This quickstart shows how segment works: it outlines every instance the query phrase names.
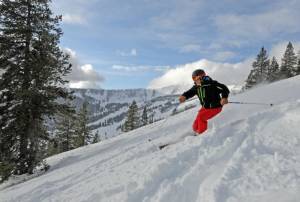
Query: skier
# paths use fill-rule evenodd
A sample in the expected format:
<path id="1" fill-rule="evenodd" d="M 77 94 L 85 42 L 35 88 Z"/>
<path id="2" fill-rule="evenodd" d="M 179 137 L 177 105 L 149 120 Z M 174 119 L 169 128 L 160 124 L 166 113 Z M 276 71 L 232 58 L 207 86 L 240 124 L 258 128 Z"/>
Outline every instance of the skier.
<path id="1" fill-rule="evenodd" d="M 202 106 L 198 113 L 198 114 L 193 124 L 193 129 L 197 135 L 201 134 L 207 130 L 207 126 L 208 122 L 207 121 L 215 116 L 222 111 L 222 107 L 226 104 L 228 104 L 228 100 L 229 90 L 224 84 L 219 83 L 211 78 L 205 74 L 204 70 L 200 69 L 196 69 L 192 74 L 192 78 L 194 82 L 194 86 L 189 90 L 183 93 L 179 98 L 180 103 L 182 103 L 186 100 L 196 95 L 197 95 L 199 99 Z"/>

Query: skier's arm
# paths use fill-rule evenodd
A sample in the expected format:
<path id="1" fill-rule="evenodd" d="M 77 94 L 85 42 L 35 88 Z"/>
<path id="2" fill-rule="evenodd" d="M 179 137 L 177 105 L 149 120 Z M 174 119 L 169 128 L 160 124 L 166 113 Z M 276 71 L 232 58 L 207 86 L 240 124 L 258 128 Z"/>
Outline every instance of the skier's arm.
<path id="1" fill-rule="evenodd" d="M 230 92 L 227 86 L 218 82 L 215 83 L 215 84 L 218 89 L 220 93 L 222 98 L 228 98 Z"/>
<path id="2" fill-rule="evenodd" d="M 187 99 L 191 98 L 197 94 L 197 91 L 196 86 L 193 86 L 192 88 L 182 94 L 180 97 L 185 97 L 183 98 Z"/>

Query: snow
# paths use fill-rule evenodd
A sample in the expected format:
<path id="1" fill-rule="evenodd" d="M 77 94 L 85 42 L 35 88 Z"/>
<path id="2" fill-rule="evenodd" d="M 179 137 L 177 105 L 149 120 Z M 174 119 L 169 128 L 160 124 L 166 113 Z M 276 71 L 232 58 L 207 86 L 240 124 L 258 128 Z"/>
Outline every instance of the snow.
<path id="1" fill-rule="evenodd" d="M 181 202 L 185 201 L 214 202 L 232 202 L 299 201 L 300 195 L 300 93 L 300 76 L 261 87 L 230 97 L 230 101 L 274 103 L 274 106 L 260 105 L 247 105 L 229 104 L 224 108 L 222 113 L 209 122 L 209 130 L 202 136 L 192 137 L 191 126 L 199 107 L 190 109 L 153 124 L 102 142 L 60 154 L 46 159 L 52 167 L 45 174 L 16 185 L 8 187 L 3 184 L 0 193 L 0 202 L 70 201 L 133 202 Z M 158 151 L 157 146 L 172 141 L 179 142 Z"/>

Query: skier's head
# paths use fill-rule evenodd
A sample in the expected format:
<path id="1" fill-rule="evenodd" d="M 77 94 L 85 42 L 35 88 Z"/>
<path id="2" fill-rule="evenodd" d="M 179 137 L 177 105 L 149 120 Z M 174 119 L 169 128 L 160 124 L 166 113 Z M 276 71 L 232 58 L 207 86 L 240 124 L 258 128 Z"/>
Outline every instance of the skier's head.
<path id="1" fill-rule="evenodd" d="M 207 75 L 205 73 L 204 70 L 201 69 L 197 69 L 192 73 L 192 77 L 193 81 L 195 81 L 199 79 L 203 79 L 201 78 Z"/>

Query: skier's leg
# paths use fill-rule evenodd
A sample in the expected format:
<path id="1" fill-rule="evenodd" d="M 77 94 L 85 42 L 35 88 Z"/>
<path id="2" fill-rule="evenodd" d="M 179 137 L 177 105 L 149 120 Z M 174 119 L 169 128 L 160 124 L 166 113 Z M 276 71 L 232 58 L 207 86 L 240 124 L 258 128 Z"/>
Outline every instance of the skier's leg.
<path id="1" fill-rule="evenodd" d="M 205 111 L 205 108 L 202 107 L 198 112 L 197 116 L 193 124 L 193 128 L 194 132 L 199 133 L 200 128 L 202 125 L 202 128 L 205 124 L 205 121 L 203 124 L 203 121 L 201 117 L 203 116 L 203 112 Z"/>
<path id="2" fill-rule="evenodd" d="M 197 115 L 193 123 L 193 131 L 197 132 L 198 130 L 198 120 L 200 116 L 200 110 L 199 110 Z"/>
<path id="3" fill-rule="evenodd" d="M 208 126 L 207 118 L 208 117 L 206 117 L 208 113 L 207 114 L 207 110 L 203 110 L 201 114 L 200 115 L 200 120 L 198 122 L 198 129 L 197 133 L 200 134 L 201 134 L 207 130 L 207 124 Z"/>
<path id="4" fill-rule="evenodd" d="M 197 130 L 196 132 L 200 134 L 206 131 L 207 129 L 208 122 L 206 121 L 212 118 L 217 115 L 217 114 L 221 112 L 222 108 L 221 107 L 219 108 L 207 109 L 203 108 L 203 110 L 201 109 L 198 114 L 197 118 L 199 118 L 199 120 L 197 122 Z"/>

